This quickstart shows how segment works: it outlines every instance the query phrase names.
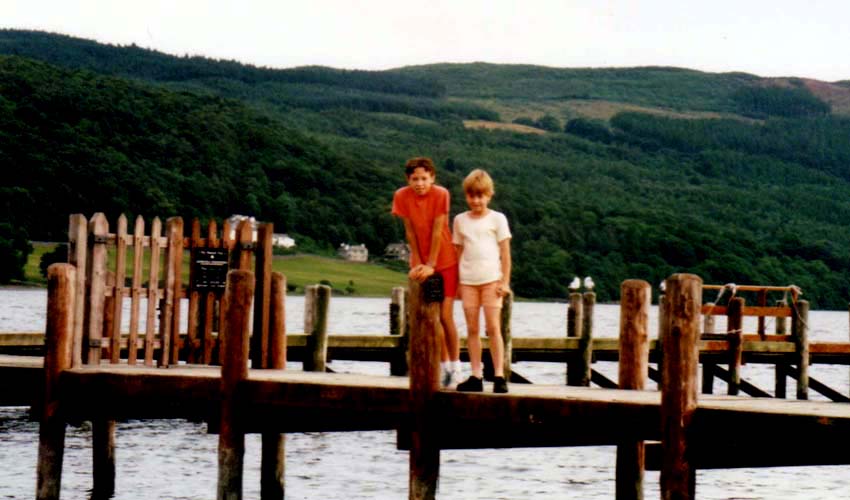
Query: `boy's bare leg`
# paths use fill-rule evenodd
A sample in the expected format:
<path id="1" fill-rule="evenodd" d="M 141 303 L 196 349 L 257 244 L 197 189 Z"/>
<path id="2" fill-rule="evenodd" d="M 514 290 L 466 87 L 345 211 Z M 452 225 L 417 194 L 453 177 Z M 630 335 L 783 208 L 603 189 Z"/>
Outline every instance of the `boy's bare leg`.
<path id="1" fill-rule="evenodd" d="M 465 308 L 464 311 L 467 327 L 467 348 L 470 361 L 471 370 L 473 375 L 480 378 L 483 374 L 481 361 L 482 349 L 479 331 L 479 308 Z"/>
<path id="2" fill-rule="evenodd" d="M 489 347 L 494 369 L 494 376 L 500 377 L 504 377 L 504 347 L 501 332 L 500 318 L 501 309 L 496 307 L 484 307 L 485 325 L 486 330 L 489 340 Z"/>
<path id="3" fill-rule="evenodd" d="M 446 297 L 441 304 L 441 322 L 444 334 L 444 348 L 447 355 L 442 360 L 453 361 L 458 360 L 460 351 L 458 334 L 453 315 L 454 311 L 454 297 Z"/>

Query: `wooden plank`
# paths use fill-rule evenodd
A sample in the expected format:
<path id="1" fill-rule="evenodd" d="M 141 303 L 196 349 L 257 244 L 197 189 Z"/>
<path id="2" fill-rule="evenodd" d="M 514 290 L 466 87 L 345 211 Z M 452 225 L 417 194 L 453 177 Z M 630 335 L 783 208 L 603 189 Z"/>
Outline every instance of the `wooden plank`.
<path id="1" fill-rule="evenodd" d="M 116 230 L 116 242 L 114 280 L 114 292 L 112 320 L 113 322 L 110 337 L 112 342 L 110 350 L 111 360 L 112 363 L 119 363 L 121 351 L 120 345 L 122 326 L 123 302 L 125 287 L 126 259 L 127 247 L 128 223 L 125 215 L 121 214 L 118 219 Z"/>
<path id="2" fill-rule="evenodd" d="M 204 298 L 204 302 L 202 322 L 202 357 L 201 362 L 204 364 L 211 364 L 213 357 L 213 350 L 215 345 L 215 341 L 212 334 L 214 325 L 216 296 L 215 291 L 206 291 Z M 220 248 L 220 241 L 217 236 L 217 225 L 215 220 L 213 218 L 208 222 L 206 244 L 208 248 Z"/>
<path id="3" fill-rule="evenodd" d="M 772 317 L 783 318 L 792 316 L 791 307 L 770 306 L 746 306 L 743 310 L 743 316 Z M 727 306 L 704 304 L 700 312 L 705 315 L 720 316 L 727 316 Z"/>
<path id="4" fill-rule="evenodd" d="M 176 343 L 174 337 L 178 331 L 180 315 L 179 316 L 180 306 L 179 301 L 176 297 L 181 281 L 180 275 L 183 255 L 182 247 L 183 237 L 183 223 L 181 217 L 170 217 L 166 223 L 167 243 L 164 267 L 164 298 L 161 303 L 160 318 L 160 340 L 163 346 L 160 351 L 159 366 L 164 367 L 178 363 Z"/>
<path id="5" fill-rule="evenodd" d="M 160 246 L 156 243 L 158 242 L 162 231 L 160 218 L 156 217 L 152 220 L 149 251 L 149 267 L 146 318 L 145 346 L 144 351 L 144 364 L 147 366 L 153 366 L 154 347 L 153 346 L 155 333 L 156 312 L 159 292 Z"/>
<path id="6" fill-rule="evenodd" d="M 743 360 L 743 334 L 742 330 L 743 320 L 743 310 L 745 306 L 745 299 L 738 297 L 734 297 L 730 301 L 727 311 L 727 327 L 729 338 L 729 358 L 728 362 L 729 370 L 729 378 L 727 387 L 729 395 L 737 395 L 741 382 L 741 367 Z"/>
<path id="7" fill-rule="evenodd" d="M 800 300 L 795 303 L 794 314 L 792 317 L 792 334 L 797 352 L 796 360 L 797 368 L 797 399 L 808 399 L 809 378 L 808 376 L 809 354 L 808 331 L 808 319 L 809 305 L 808 301 Z"/>
<path id="8" fill-rule="evenodd" d="M 140 215 L 136 217 L 134 226 L 133 243 L 133 268 L 131 298 L 129 329 L 128 364 L 137 364 L 138 353 L 137 342 L 139 329 L 142 277 L 142 265 L 144 252 L 143 241 L 145 224 L 143 219 Z"/>
<path id="9" fill-rule="evenodd" d="M 69 249 L 68 262 L 76 267 L 77 271 L 75 279 L 74 325 L 73 344 L 73 366 L 82 365 L 84 329 L 87 268 L 88 263 L 87 254 L 88 222 L 82 214 L 72 214 L 69 219 Z"/>
<path id="10" fill-rule="evenodd" d="M 222 234 L 220 241 L 220 248 L 228 248 L 229 256 L 228 262 L 232 262 L 232 254 L 235 244 L 235 231 L 231 227 L 231 223 L 225 219 L 223 223 Z M 218 343 L 220 347 L 225 342 L 222 331 L 222 325 L 225 320 L 224 316 L 224 312 L 226 308 L 226 298 L 225 294 L 221 294 L 218 296 L 219 300 L 218 316 L 219 332 Z M 222 359 L 222 353 L 219 347 L 218 354 L 218 362 L 221 363 Z"/>
<path id="11" fill-rule="evenodd" d="M 104 214 L 98 211 L 89 222 L 89 263 L 87 267 L 88 294 L 86 300 L 86 312 L 84 346 L 84 361 L 89 364 L 99 364 L 101 357 L 102 349 L 100 342 L 103 336 L 103 321 L 106 284 L 106 271 L 107 253 L 105 237 L 108 233 L 108 223 Z"/>

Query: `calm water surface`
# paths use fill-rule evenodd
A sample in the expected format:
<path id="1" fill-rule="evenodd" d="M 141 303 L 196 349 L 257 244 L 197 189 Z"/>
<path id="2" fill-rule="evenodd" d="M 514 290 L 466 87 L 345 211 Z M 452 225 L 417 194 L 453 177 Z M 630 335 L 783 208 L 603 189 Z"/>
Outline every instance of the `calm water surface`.
<path id="1" fill-rule="evenodd" d="M 475 500 L 506 499 L 605 499 L 614 498 L 614 447 L 493 450 L 450 450 L 441 452 L 439 499 Z M 286 482 L 288 499 L 407 499 L 408 453 L 396 450 L 394 432 L 296 433 L 287 436 Z M 116 499 L 170 499 L 203 500 L 214 498 L 216 481 L 217 435 L 207 435 L 205 425 L 178 420 L 120 422 L 116 434 Z M 850 466 L 699 471 L 697 478 L 698 499 L 823 499 L 850 498 Z M 25 499 L 34 497 L 38 425 L 27 420 L 26 408 L 0 408 L 0 499 Z M 336 333 L 382 333 L 387 330 L 389 301 L 380 299 L 332 298 L 329 331 Z M 0 289 L 0 331 L 43 331 L 47 292 L 43 290 Z M 62 487 L 62 499 L 87 499 L 91 485 L 91 455 L 89 427 L 68 427 Z M 565 334 L 565 305 L 552 303 L 518 303 L 514 305 L 513 326 L 514 336 L 553 336 Z M 815 311 L 810 315 L 811 339 L 842 341 L 848 340 L 848 316 L 846 312 Z M 259 498 L 259 437 L 250 434 L 246 440 L 245 499 Z M 517 363 L 514 369 L 537 383 L 562 384 L 566 376 L 564 365 L 541 363 Z M 620 310 L 613 305 L 598 305 L 595 314 L 595 335 L 601 337 L 616 337 Z M 810 375 L 847 394 L 849 377 L 847 367 L 812 366 Z M 337 371 L 380 374 L 389 373 L 386 363 L 335 362 L 330 365 Z M 303 297 L 287 298 L 287 331 L 303 331 Z M 744 378 L 765 389 L 773 388 L 773 371 L 765 366 L 745 365 Z M 646 472 L 645 498 L 658 498 L 658 472 Z M 616 380 L 616 363 L 597 363 L 595 368 Z M 455 315 L 461 331 L 465 331 L 462 312 L 458 308 Z M 651 332 L 657 331 L 656 310 L 651 310 Z M 726 392 L 722 382 L 715 382 L 716 392 Z"/>

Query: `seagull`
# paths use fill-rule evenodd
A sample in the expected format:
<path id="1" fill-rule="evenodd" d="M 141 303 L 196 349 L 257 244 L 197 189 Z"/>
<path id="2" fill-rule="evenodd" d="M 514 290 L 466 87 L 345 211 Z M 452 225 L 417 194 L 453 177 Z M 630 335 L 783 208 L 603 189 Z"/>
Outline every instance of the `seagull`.
<path id="1" fill-rule="evenodd" d="M 661 292 L 665 292 L 666 288 L 666 281 L 661 281 L 659 285 L 659 288 Z"/>
<path id="2" fill-rule="evenodd" d="M 569 284 L 568 288 L 571 290 L 575 291 L 579 289 L 581 285 L 581 281 L 579 277 L 575 276 L 571 283 Z"/>
<path id="3" fill-rule="evenodd" d="M 590 276 L 588 276 L 584 278 L 583 284 L 586 290 L 590 291 L 594 289 L 595 284 Z"/>

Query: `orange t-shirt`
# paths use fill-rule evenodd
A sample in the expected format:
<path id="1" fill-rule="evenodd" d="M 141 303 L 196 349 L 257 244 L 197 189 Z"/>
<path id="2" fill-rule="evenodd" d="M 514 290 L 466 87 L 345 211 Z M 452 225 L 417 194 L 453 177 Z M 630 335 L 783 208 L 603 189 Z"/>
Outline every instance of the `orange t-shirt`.
<path id="1" fill-rule="evenodd" d="M 395 192 L 393 199 L 392 214 L 401 217 L 406 218 L 411 222 L 419 251 L 421 264 L 427 263 L 429 255 L 434 221 L 439 215 L 445 215 L 445 219 L 440 230 L 442 235 L 440 247 L 436 261 L 435 270 L 445 269 L 457 264 L 457 255 L 453 245 L 448 224 L 450 201 L 449 191 L 440 186 L 433 185 L 425 195 L 417 195 L 413 189 L 408 186 L 402 187 Z M 413 263 L 413 256 L 411 256 L 411 267 Z"/>

